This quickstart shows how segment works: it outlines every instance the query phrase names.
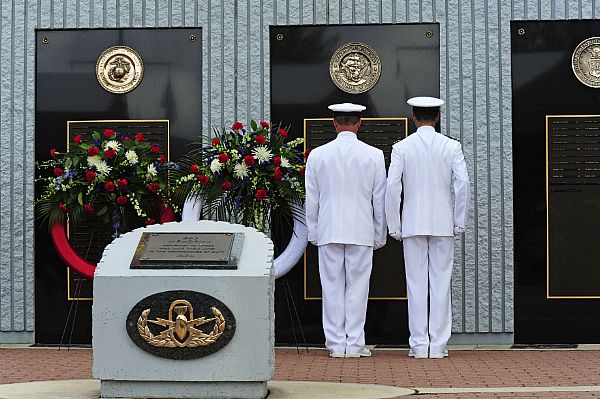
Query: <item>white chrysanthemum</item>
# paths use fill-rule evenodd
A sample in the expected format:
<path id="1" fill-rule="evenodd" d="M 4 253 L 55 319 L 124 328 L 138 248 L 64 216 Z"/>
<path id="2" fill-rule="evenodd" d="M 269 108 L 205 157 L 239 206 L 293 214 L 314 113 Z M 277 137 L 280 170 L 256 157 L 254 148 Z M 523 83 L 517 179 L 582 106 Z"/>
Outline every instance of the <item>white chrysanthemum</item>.
<path id="1" fill-rule="evenodd" d="M 88 156 L 87 158 L 87 162 L 89 167 L 95 166 L 100 160 L 100 157 L 98 156 Z"/>
<path id="2" fill-rule="evenodd" d="M 264 146 L 257 146 L 253 151 L 253 155 L 259 162 L 263 162 L 268 161 L 272 158 L 272 155 L 271 150 Z"/>
<path id="3" fill-rule="evenodd" d="M 138 157 L 137 153 L 133 150 L 129 150 L 125 153 L 125 157 L 130 164 L 133 165 L 138 163 Z"/>
<path id="4" fill-rule="evenodd" d="M 106 149 L 111 148 L 113 149 L 117 152 L 119 152 L 121 148 L 121 144 L 117 141 L 116 140 L 113 140 L 106 142 L 104 146 L 104 150 L 108 150 Z"/>
<path id="5" fill-rule="evenodd" d="M 149 179 L 153 178 L 152 177 L 157 175 L 157 170 L 154 164 L 149 164 L 147 168 L 147 172 L 146 177 Z"/>
<path id="6" fill-rule="evenodd" d="M 281 167 L 288 168 L 291 166 L 288 159 L 284 158 L 286 157 L 281 157 Z"/>
<path id="7" fill-rule="evenodd" d="M 244 163 L 239 163 L 234 166 L 234 173 L 237 178 L 242 179 L 248 176 L 248 172 L 247 167 Z"/>
<path id="8" fill-rule="evenodd" d="M 109 174 L 112 169 L 104 160 L 98 160 L 94 165 L 99 173 L 103 175 L 105 175 Z"/>
<path id="9" fill-rule="evenodd" d="M 214 173 L 218 172 L 221 168 L 223 164 L 222 165 L 216 157 L 211 163 L 210 166 L 211 171 Z"/>

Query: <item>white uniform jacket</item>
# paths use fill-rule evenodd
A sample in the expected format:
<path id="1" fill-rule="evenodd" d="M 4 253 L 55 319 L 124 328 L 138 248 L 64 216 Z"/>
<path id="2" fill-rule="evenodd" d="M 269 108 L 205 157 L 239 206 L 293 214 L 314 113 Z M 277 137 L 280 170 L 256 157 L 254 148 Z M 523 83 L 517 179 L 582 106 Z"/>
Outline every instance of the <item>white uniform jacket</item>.
<path id="1" fill-rule="evenodd" d="M 422 126 L 413 134 L 393 146 L 387 181 L 386 204 L 386 216 L 388 228 L 391 236 L 397 239 L 419 235 L 444 236 L 454 236 L 455 226 L 459 232 L 464 230 L 469 204 L 469 181 L 464 156 L 459 142 L 436 132 L 432 126 Z M 455 199 L 454 214 L 452 210 L 451 183 L 454 185 Z M 404 186 L 404 205 L 400 216 L 402 187 Z"/>
<path id="2" fill-rule="evenodd" d="M 340 132 L 336 139 L 311 151 L 306 164 L 305 178 L 306 184 L 306 217 L 309 241 L 318 246 L 332 243 L 371 246 L 377 249 L 385 245 L 387 235 L 384 208 L 385 204 L 386 173 L 383 152 L 359 140 L 353 132 Z"/>

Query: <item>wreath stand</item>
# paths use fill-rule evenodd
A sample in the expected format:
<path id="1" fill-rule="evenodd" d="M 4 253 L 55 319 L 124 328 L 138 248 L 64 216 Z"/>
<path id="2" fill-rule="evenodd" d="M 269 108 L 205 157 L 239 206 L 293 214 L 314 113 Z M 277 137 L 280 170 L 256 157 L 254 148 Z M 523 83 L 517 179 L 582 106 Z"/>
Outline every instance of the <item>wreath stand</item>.
<path id="1" fill-rule="evenodd" d="M 65 227 L 62 223 L 56 223 L 51 226 L 50 233 L 52 241 L 58 255 L 65 264 L 72 269 L 89 280 L 93 280 L 96 265 L 86 260 L 89 251 L 90 245 L 94 237 L 95 229 L 93 230 L 88 243 L 88 247 L 84 256 L 80 256 L 73 248 L 68 239 Z M 69 339 L 67 345 L 67 350 L 70 350 L 72 339 L 79 302 L 79 297 L 81 290 L 81 280 L 78 280 L 75 287 L 73 299 L 71 302 L 59 344 L 58 350 L 60 350 L 64 342 L 66 332 L 70 323 L 70 328 Z M 161 205 L 160 218 L 160 224 L 176 220 L 172 208 L 166 208 Z M 71 320 L 71 313 L 73 316 Z"/>

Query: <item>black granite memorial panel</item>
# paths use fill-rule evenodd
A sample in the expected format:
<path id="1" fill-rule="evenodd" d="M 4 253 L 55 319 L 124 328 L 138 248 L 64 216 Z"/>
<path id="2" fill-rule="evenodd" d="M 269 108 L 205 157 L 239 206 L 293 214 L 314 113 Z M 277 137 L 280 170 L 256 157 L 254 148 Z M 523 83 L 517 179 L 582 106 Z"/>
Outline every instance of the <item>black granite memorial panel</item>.
<path id="1" fill-rule="evenodd" d="M 36 30 L 36 160 L 48 160 L 50 147 L 66 152 L 68 139 L 66 134 L 68 121 L 79 121 L 84 124 L 90 121 L 131 124 L 131 128 L 143 128 L 137 121 L 157 120 L 168 121 L 168 137 L 150 136 L 159 143 L 170 144 L 169 156 L 175 160 L 192 148 L 190 144 L 198 142 L 202 129 L 201 97 L 202 93 L 202 41 L 200 28 L 172 28 L 168 29 L 108 29 Z M 46 226 L 38 223 L 36 227 L 36 343 L 52 344 L 60 342 L 81 344 L 91 342 L 91 301 L 80 302 L 74 306 L 68 298 L 91 298 L 91 283 L 80 279 L 75 273 L 69 272 L 55 253 Z M 101 54 L 111 46 L 127 46 L 135 50 L 143 60 L 144 74 L 139 86 L 125 94 L 115 94 L 103 89 L 96 76 L 96 64 Z M 72 242 L 79 254 L 94 263 L 100 259 L 103 247 L 110 239 L 110 232 L 102 226 L 89 224 L 83 235 Z M 84 230 L 87 225 L 71 226 L 71 231 Z"/>
<path id="2" fill-rule="evenodd" d="M 598 157 L 596 131 L 599 122 L 597 117 L 578 117 L 578 115 L 597 115 L 600 90 L 583 84 L 574 73 L 573 55 L 580 42 L 599 35 L 600 21 L 574 21 L 515 21 L 511 22 L 512 70 L 512 138 L 513 166 L 515 294 L 515 343 L 599 343 L 600 339 L 597 332 L 600 327 L 597 260 L 600 246 L 596 227 L 600 221 L 600 187 L 596 185 L 598 174 L 594 163 Z"/>
<path id="3" fill-rule="evenodd" d="M 330 118 L 331 114 L 327 106 L 334 103 L 351 102 L 364 105 L 368 108 L 362 115 L 366 118 L 408 118 L 408 133 L 416 130 L 410 118 L 411 110 L 405 100 L 415 96 L 440 96 L 439 25 L 430 23 L 418 24 L 402 24 L 315 26 L 274 26 L 270 28 L 271 121 L 290 125 L 290 138 L 303 137 L 304 120 L 308 118 Z M 380 298 L 369 303 L 366 325 L 366 342 L 392 345 L 407 344 L 408 330 L 406 300 L 396 300 L 406 292 L 401 244 L 388 237 L 388 247 L 378 250 L 376 254 L 371 282 L 371 295 Z M 305 282 L 311 278 L 313 290 L 306 297 L 320 297 L 319 280 L 314 261 L 309 265 L 310 275 L 305 276 L 302 260 L 288 275 L 276 282 L 276 341 L 280 343 L 293 343 L 301 339 L 300 326 L 308 342 L 321 345 L 324 341 L 321 320 L 321 302 L 317 300 L 305 300 Z M 332 80 L 330 64 L 335 53 L 348 43 L 362 43 L 375 52 L 381 64 L 379 78 L 371 89 L 354 95 L 341 90 Z M 277 248 L 285 248 L 290 232 L 275 234 L 274 240 Z M 373 140 L 373 144 L 385 150 L 391 141 L 387 138 L 383 141 Z M 309 245 L 309 253 L 316 249 Z M 384 137 L 383 131 L 378 137 Z"/>

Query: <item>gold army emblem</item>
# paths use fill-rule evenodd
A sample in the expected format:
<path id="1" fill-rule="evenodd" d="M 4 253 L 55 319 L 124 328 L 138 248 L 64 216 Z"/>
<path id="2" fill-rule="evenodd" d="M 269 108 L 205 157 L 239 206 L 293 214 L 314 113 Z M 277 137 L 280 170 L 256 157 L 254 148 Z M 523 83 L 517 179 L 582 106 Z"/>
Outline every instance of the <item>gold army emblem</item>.
<path id="1" fill-rule="evenodd" d="M 124 94 L 133 90 L 141 83 L 144 72 L 144 67 L 143 62 L 139 54 L 131 48 L 126 46 L 114 46 L 105 50 L 98 59 L 96 65 L 96 76 L 98 81 L 103 88 L 108 91 L 115 94 Z"/>
<path id="2" fill-rule="evenodd" d="M 572 56 L 572 68 L 576 77 L 584 84 L 590 87 L 596 88 L 600 88 L 600 37 L 591 37 L 581 42 L 575 49 Z"/>
<path id="3" fill-rule="evenodd" d="M 192 348 L 211 345 L 216 342 L 225 330 L 226 322 L 221 312 L 215 307 L 210 307 L 214 317 L 210 318 L 201 317 L 194 319 L 193 308 L 191 304 L 186 300 L 179 299 L 172 302 L 169 309 L 169 320 L 158 318 L 154 320 L 148 320 L 150 309 L 144 310 L 138 320 L 137 325 L 137 329 L 140 336 L 152 346 L 169 348 L 184 347 Z M 167 328 L 159 334 L 155 336 L 147 326 L 147 322 Z M 215 325 L 209 334 L 196 327 L 215 321 Z"/>
<path id="4" fill-rule="evenodd" d="M 353 94 L 363 93 L 373 88 L 381 76 L 381 62 L 379 57 L 375 51 L 367 45 L 362 43 L 354 42 L 345 44 L 336 50 L 331 59 L 330 64 L 330 75 L 333 82 L 338 88 L 345 92 Z"/>

